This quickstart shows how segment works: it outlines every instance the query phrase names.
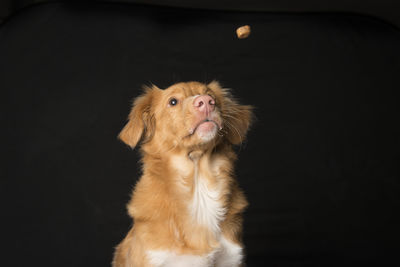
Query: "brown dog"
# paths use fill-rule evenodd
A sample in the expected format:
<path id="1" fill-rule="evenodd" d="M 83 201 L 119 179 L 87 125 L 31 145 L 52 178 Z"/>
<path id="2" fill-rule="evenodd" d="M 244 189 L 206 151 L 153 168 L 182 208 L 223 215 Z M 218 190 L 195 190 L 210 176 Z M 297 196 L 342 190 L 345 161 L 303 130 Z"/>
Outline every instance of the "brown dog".
<path id="1" fill-rule="evenodd" d="M 178 83 L 162 91 L 154 86 L 146 89 L 143 95 L 135 99 L 128 122 L 119 135 L 120 139 L 133 148 L 141 141 L 143 174 L 136 186 L 128 208 L 129 215 L 134 219 L 134 226 L 116 249 L 113 262 L 114 267 L 207 267 L 211 266 L 224 267 L 242 266 L 243 246 L 241 242 L 242 213 L 247 203 L 233 176 L 233 164 L 236 157 L 231 145 L 242 143 L 249 126 L 252 114 L 251 106 L 239 105 L 232 97 L 229 91 L 214 81 L 208 84 L 196 82 Z"/>

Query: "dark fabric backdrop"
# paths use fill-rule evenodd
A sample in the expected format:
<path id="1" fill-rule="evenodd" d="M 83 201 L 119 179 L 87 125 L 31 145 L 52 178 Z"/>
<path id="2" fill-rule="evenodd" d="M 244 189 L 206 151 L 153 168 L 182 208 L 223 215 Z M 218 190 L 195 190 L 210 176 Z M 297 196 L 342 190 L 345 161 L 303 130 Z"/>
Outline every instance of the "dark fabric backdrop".
<path id="1" fill-rule="evenodd" d="M 239 159 L 236 169 L 239 181 L 250 202 L 245 218 L 244 241 L 246 245 L 248 266 L 332 266 L 399 265 L 399 211 L 400 205 L 399 144 L 400 34 L 396 28 L 369 17 L 339 14 L 308 14 L 300 15 L 192 10 L 117 4 L 102 4 L 55 3 L 36 6 L 23 10 L 0 27 L 1 149 L 2 153 L 1 186 L 2 266 L 109 266 L 115 245 L 123 238 L 132 223 L 125 210 L 132 189 L 140 174 L 137 151 L 132 151 L 116 139 L 130 109 L 131 99 L 139 94 L 141 85 L 152 83 L 164 88 L 178 81 L 196 80 L 206 82 L 217 79 L 226 87 L 230 87 L 242 103 L 254 105 L 257 118 L 245 144 L 237 148 Z M 248 39 L 238 40 L 234 32 L 237 26 L 250 23 L 254 32 Z"/>

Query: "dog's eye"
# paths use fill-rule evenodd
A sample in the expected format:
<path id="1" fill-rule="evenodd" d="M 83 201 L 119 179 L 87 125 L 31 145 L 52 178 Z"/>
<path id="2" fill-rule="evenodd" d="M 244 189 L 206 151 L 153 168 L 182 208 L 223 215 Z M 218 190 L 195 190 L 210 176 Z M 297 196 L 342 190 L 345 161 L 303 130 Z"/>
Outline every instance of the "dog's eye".
<path id="1" fill-rule="evenodd" d="M 178 100 L 175 98 L 171 98 L 169 101 L 169 105 L 172 106 L 174 106 L 178 104 Z"/>

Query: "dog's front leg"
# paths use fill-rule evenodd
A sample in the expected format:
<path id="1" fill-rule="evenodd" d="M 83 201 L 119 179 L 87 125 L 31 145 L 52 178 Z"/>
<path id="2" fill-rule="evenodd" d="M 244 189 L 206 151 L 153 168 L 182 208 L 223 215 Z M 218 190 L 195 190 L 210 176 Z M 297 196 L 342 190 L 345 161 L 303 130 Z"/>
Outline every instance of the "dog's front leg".
<path id="1" fill-rule="evenodd" d="M 218 267 L 243 267 L 244 265 L 242 261 L 243 261 L 243 250 L 242 246 L 238 244 L 231 241 L 224 237 L 222 237 L 221 240 L 221 247 L 218 253 L 216 258 L 216 262 L 215 266 Z"/>
<path id="2" fill-rule="evenodd" d="M 151 264 L 155 267 L 213 267 L 213 260 L 212 255 L 205 255 L 201 256 L 197 255 L 183 254 L 176 254 L 172 252 L 162 251 L 148 251 L 147 255 Z"/>

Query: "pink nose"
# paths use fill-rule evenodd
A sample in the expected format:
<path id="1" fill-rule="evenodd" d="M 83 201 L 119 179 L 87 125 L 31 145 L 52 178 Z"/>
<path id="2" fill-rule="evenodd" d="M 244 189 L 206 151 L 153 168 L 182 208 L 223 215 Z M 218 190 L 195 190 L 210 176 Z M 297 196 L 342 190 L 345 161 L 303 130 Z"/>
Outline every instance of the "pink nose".
<path id="1" fill-rule="evenodd" d="M 207 95 L 201 95 L 196 97 L 193 103 L 194 106 L 198 111 L 208 113 L 214 110 L 215 106 L 215 101 L 211 96 Z"/>

